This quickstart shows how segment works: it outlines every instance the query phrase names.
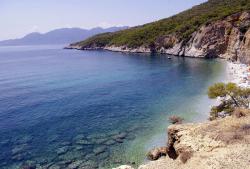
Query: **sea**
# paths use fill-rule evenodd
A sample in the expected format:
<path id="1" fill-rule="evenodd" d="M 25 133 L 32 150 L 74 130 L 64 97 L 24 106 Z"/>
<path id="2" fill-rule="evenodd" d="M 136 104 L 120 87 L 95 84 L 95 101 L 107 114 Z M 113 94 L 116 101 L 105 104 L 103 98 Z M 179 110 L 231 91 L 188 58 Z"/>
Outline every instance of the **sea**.
<path id="1" fill-rule="evenodd" d="M 223 81 L 225 77 L 226 67 L 225 61 L 216 59 L 212 60 L 179 57 L 163 54 L 134 54 L 114 52 L 101 50 L 91 51 L 69 50 L 63 49 L 63 45 L 42 45 L 40 46 L 0 46 L 0 168 L 11 169 L 30 167 L 54 169 L 65 168 L 110 168 L 125 164 L 134 166 L 147 162 L 146 153 L 153 148 L 166 145 L 167 137 L 168 118 L 172 115 L 177 115 L 183 117 L 185 122 L 196 122 L 208 120 L 209 110 L 214 101 L 207 97 L 207 88 L 214 83 Z"/>

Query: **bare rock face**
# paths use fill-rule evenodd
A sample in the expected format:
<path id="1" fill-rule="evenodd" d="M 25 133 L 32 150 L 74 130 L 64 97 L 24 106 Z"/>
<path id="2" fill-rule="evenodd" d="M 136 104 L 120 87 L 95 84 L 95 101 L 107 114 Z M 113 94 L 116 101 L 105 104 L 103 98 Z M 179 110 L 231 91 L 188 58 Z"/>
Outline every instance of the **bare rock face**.
<path id="1" fill-rule="evenodd" d="M 240 12 L 227 17 L 221 20 L 217 21 L 201 26 L 198 30 L 193 33 L 189 39 L 180 39 L 181 36 L 175 33 L 174 34 L 166 35 L 157 38 L 153 46 L 142 46 L 135 48 L 129 48 L 126 46 L 107 46 L 103 49 L 114 51 L 122 52 L 143 53 L 149 53 L 153 52 L 164 53 L 180 56 L 196 57 L 207 58 L 216 58 L 218 57 L 228 59 L 228 60 L 239 61 L 243 63 L 250 63 L 250 12 Z"/>
<path id="2" fill-rule="evenodd" d="M 250 28 L 250 12 L 243 12 L 232 15 L 222 20 L 217 21 L 206 25 L 201 26 L 197 31 L 192 34 L 190 39 L 186 42 L 182 41 L 175 35 L 170 35 L 164 37 L 156 43 L 159 46 L 161 46 L 159 52 L 171 54 L 181 56 L 198 57 L 213 58 L 219 57 L 232 60 L 238 60 L 244 63 L 250 63 L 250 58 L 249 56 L 250 52 L 249 48 Z"/>
<path id="3" fill-rule="evenodd" d="M 168 148 L 166 147 L 159 147 L 161 148 L 156 148 L 148 152 L 147 157 L 149 160 L 158 160 L 160 157 L 165 156 L 166 156 L 168 152 Z"/>
<path id="4" fill-rule="evenodd" d="M 168 153 L 169 157 L 167 156 L 140 166 L 139 169 L 194 169 L 244 169 L 248 169 L 250 165 L 249 157 L 250 149 L 250 115 L 249 113 L 244 116 L 239 117 L 233 116 L 225 118 L 207 122 L 194 124 L 190 124 L 172 125 L 168 127 L 168 143 L 169 148 Z M 171 152 L 175 154 L 175 158 L 169 158 Z"/>

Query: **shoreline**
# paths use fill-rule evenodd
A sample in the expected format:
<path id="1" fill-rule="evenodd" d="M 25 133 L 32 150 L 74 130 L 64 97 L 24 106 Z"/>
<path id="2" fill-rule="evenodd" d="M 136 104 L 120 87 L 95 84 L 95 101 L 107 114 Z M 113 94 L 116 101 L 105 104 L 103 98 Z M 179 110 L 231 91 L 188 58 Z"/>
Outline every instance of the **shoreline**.
<path id="1" fill-rule="evenodd" d="M 226 77 L 220 76 L 221 80 L 221 82 L 226 83 L 232 82 L 242 87 L 246 88 L 250 87 L 250 66 L 248 66 L 248 65 L 236 62 L 232 62 L 227 60 L 225 62 L 226 66 L 222 75 L 224 74 Z M 155 164 L 160 163 L 158 164 L 164 163 L 165 165 L 166 161 L 162 159 L 164 159 L 165 158 L 160 158 L 159 160 L 153 161 L 148 160 L 143 162 L 139 167 L 139 169 L 152 169 L 154 168 Z M 203 126 L 209 123 L 209 121 L 202 119 L 204 120 L 193 122 L 188 122 L 187 124 L 183 124 L 184 126 L 187 125 L 197 125 Z M 134 169 L 134 168 L 130 166 L 125 165 L 112 169 Z M 218 104 L 220 102 L 219 98 L 218 100 L 214 102 L 214 105 Z M 170 158 L 171 162 L 176 161 L 171 159 Z M 165 134 L 161 134 L 162 137 Z M 170 125 L 170 129 L 171 127 L 173 125 Z M 169 129 L 168 127 L 168 131 L 169 133 Z M 167 139 L 168 141 L 169 143 L 169 139 Z M 220 82 L 219 79 L 218 82 Z"/>
<path id="2" fill-rule="evenodd" d="M 227 66 L 228 80 L 226 81 L 234 83 L 241 87 L 248 88 L 250 87 L 250 66 L 249 66 L 245 64 L 234 62 L 229 62 L 228 60 Z"/>

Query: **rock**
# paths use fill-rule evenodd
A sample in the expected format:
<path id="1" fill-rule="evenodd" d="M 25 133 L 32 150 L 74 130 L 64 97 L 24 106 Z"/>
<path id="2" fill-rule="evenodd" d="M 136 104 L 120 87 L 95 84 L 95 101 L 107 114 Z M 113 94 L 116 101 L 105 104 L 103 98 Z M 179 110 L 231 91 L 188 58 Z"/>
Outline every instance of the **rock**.
<path id="1" fill-rule="evenodd" d="M 160 157 L 165 156 L 166 156 L 168 152 L 168 148 L 166 147 L 159 147 L 161 148 L 156 148 L 148 152 L 147 157 L 149 160 L 158 160 Z"/>
<path id="2" fill-rule="evenodd" d="M 96 158 L 94 153 L 88 153 L 85 157 L 86 160 L 90 160 Z"/>
<path id="3" fill-rule="evenodd" d="M 114 140 L 118 143 L 123 143 L 123 140 L 119 138 L 118 138 Z"/>
<path id="4" fill-rule="evenodd" d="M 135 169 L 132 167 L 127 165 L 123 165 L 116 168 L 112 168 L 115 169 Z"/>
<path id="5" fill-rule="evenodd" d="M 98 155 L 105 152 L 106 150 L 106 146 L 103 146 L 95 148 L 94 147 L 93 151 L 95 155 Z"/>
<path id="6" fill-rule="evenodd" d="M 69 164 L 67 168 L 70 169 L 76 169 L 84 162 L 80 160 L 79 160 L 77 161 L 76 161 L 70 164 L 70 166 Z"/>
<path id="7" fill-rule="evenodd" d="M 113 145 L 117 142 L 113 140 L 109 140 L 103 144 L 107 145 L 109 146 L 112 145 Z"/>
<path id="8" fill-rule="evenodd" d="M 115 135 L 114 134 L 113 139 L 117 140 L 115 139 L 125 139 L 125 138 L 127 135 L 128 134 L 124 132 L 122 133 L 117 134 L 119 135 Z"/>
<path id="9" fill-rule="evenodd" d="M 77 140 L 81 140 L 86 138 L 84 134 L 80 134 L 78 135 L 73 139 Z"/>
<path id="10" fill-rule="evenodd" d="M 85 145 L 89 145 L 94 144 L 89 141 L 84 139 L 81 140 L 77 140 L 76 143 L 76 144 Z"/>
<path id="11" fill-rule="evenodd" d="M 82 163 L 79 167 L 81 169 L 97 169 L 98 168 L 98 164 L 94 161 L 90 160 L 87 161 Z"/>
<path id="12" fill-rule="evenodd" d="M 103 133 L 94 133 L 92 134 L 87 136 L 87 139 L 92 140 L 96 139 L 107 138 L 107 135 Z"/>
<path id="13" fill-rule="evenodd" d="M 75 146 L 74 149 L 78 151 L 81 150 L 85 149 L 84 148 L 83 146 Z"/>
<path id="14" fill-rule="evenodd" d="M 106 138 L 101 138 L 97 139 L 94 139 L 91 141 L 95 144 L 102 144 L 108 141 L 108 139 Z"/>
<path id="15" fill-rule="evenodd" d="M 100 161 L 104 161 L 109 157 L 109 153 L 107 152 L 102 152 L 104 153 L 100 153 L 98 156 L 98 159 L 102 160 Z"/>
<path id="16" fill-rule="evenodd" d="M 55 164 L 51 165 L 48 169 L 60 169 L 62 167 L 58 166 L 60 165 Z"/>
<path id="17" fill-rule="evenodd" d="M 81 151 L 76 151 L 70 150 L 72 151 L 69 151 L 66 153 L 59 156 L 58 159 L 62 161 L 67 160 L 65 161 L 70 160 L 75 161 L 76 159 L 80 159 L 85 156 L 85 152 Z"/>
<path id="18" fill-rule="evenodd" d="M 62 146 L 70 146 L 71 144 L 71 142 L 66 141 L 59 144 Z"/>
<path id="19" fill-rule="evenodd" d="M 64 160 L 66 161 L 62 161 L 58 162 L 58 165 L 65 165 L 63 166 L 71 164 L 73 161 L 71 160 Z"/>
<path id="20" fill-rule="evenodd" d="M 59 148 L 58 148 L 56 152 L 58 155 L 65 154 L 69 149 L 69 147 L 67 146 Z"/>

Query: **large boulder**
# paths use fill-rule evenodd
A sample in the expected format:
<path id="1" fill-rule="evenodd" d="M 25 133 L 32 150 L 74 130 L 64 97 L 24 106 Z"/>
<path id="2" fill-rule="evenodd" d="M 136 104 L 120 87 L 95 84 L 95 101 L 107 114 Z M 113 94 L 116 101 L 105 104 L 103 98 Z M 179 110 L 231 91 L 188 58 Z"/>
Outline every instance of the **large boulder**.
<path id="1" fill-rule="evenodd" d="M 147 157 L 148 159 L 154 161 L 154 160 L 158 160 L 160 157 L 165 156 L 168 154 L 168 147 L 162 147 L 158 148 L 155 148 L 148 152 Z"/>

